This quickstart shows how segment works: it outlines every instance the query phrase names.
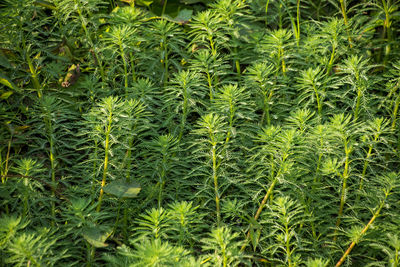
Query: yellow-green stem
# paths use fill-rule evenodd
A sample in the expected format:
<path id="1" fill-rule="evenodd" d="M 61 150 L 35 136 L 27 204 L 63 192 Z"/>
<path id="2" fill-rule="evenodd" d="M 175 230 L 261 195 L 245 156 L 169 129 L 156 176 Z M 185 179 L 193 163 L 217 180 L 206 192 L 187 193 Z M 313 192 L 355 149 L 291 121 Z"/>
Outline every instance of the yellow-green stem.
<path id="1" fill-rule="evenodd" d="M 164 65 L 164 73 L 163 80 L 163 84 L 165 87 L 168 81 L 168 67 L 169 69 L 168 60 L 168 50 L 167 41 L 165 37 L 162 43 L 161 48 L 163 49 L 164 55 L 164 59 L 162 60 Z"/>
<path id="2" fill-rule="evenodd" d="M 296 36 L 297 46 L 299 46 L 300 38 L 300 0 L 297 0 L 297 28 Z"/>
<path id="3" fill-rule="evenodd" d="M 161 16 L 163 16 L 165 12 L 167 4 L 167 0 L 164 0 L 163 7 L 162 11 Z"/>
<path id="4" fill-rule="evenodd" d="M 48 112 L 44 118 L 44 121 L 47 133 L 47 135 L 49 139 L 49 152 L 50 168 L 51 166 L 50 172 L 52 184 L 52 195 L 54 198 L 56 194 L 55 192 L 55 188 L 57 188 L 56 180 L 55 175 L 56 170 L 55 169 L 56 162 L 55 157 L 55 152 L 54 154 L 55 148 L 54 141 L 53 134 L 54 136 L 54 131 L 51 118 L 52 114 L 49 113 Z M 52 217 L 55 221 L 55 203 L 53 200 L 51 203 L 51 211 Z"/>
<path id="5" fill-rule="evenodd" d="M 313 81 L 312 87 L 313 85 L 314 92 L 316 96 L 317 106 L 318 114 L 321 118 L 322 112 L 322 105 L 318 91 Z"/>
<path id="6" fill-rule="evenodd" d="M 209 87 L 209 94 L 210 100 L 213 100 L 213 92 L 212 81 L 208 68 L 207 71 L 207 79 Z"/>
<path id="7" fill-rule="evenodd" d="M 344 0 L 340 0 L 341 9 L 344 20 L 344 22 L 345 24 L 348 37 L 349 45 L 350 43 L 350 48 L 352 48 L 352 43 L 348 27 L 348 21 L 346 9 L 345 5 Z"/>
<path id="8" fill-rule="evenodd" d="M 279 54 L 281 59 L 282 71 L 285 76 L 286 74 L 286 66 L 284 58 L 284 52 L 283 48 L 279 48 Z"/>
<path id="9" fill-rule="evenodd" d="M 26 51 L 27 55 L 26 54 L 26 59 L 28 64 L 31 75 L 31 79 L 35 89 L 37 90 L 38 97 L 41 98 L 42 98 L 42 88 L 40 83 L 38 79 L 36 69 L 35 69 L 31 60 L 28 54 L 28 51 Z"/>
<path id="10" fill-rule="evenodd" d="M 275 177 L 268 189 L 254 217 L 254 220 L 257 221 L 257 220 L 261 214 L 262 211 L 268 200 L 269 199 L 278 180 L 278 176 L 275 176 Z M 244 251 L 250 239 L 250 229 L 247 233 L 245 242 L 243 246 L 241 247 L 241 251 Z"/>
<path id="11" fill-rule="evenodd" d="M 228 259 L 226 255 L 226 251 L 224 247 L 222 249 L 223 263 L 223 267 L 227 267 L 227 261 Z"/>
<path id="12" fill-rule="evenodd" d="M 94 157 L 93 164 L 93 169 L 92 173 L 93 175 L 91 191 L 93 192 L 95 189 L 96 180 L 97 166 L 97 158 L 98 144 L 96 139 L 95 141 Z"/>
<path id="13" fill-rule="evenodd" d="M 400 95 L 398 95 L 396 99 L 392 114 L 392 130 L 394 131 L 396 129 L 396 125 L 397 115 L 399 107 L 400 101 Z"/>
<path id="14" fill-rule="evenodd" d="M 390 12 L 387 4 L 385 0 L 382 0 L 382 4 L 384 8 L 385 16 L 384 26 L 383 33 L 383 38 L 384 38 L 386 34 L 388 44 L 386 46 L 385 52 L 387 51 L 390 52 L 390 44 L 392 40 L 392 35 L 390 25 L 391 24 L 390 17 Z M 385 53 L 384 62 L 384 65 L 386 65 L 389 54 L 390 53 Z"/>
<path id="15" fill-rule="evenodd" d="M 366 173 L 368 166 L 369 161 L 368 161 L 372 154 L 373 146 L 373 144 L 371 144 L 370 143 L 368 150 L 364 163 L 362 174 L 360 178 L 360 182 L 359 189 L 362 190 L 363 188 L 363 183 L 365 179 Z M 379 134 L 376 134 L 374 138 L 374 139 L 373 143 L 376 143 L 379 137 Z"/>
<path id="16" fill-rule="evenodd" d="M 229 99 L 230 112 L 229 119 L 229 130 L 226 137 L 225 144 L 226 146 L 227 144 L 228 143 L 230 139 L 233 126 L 233 123 L 234 113 L 232 99 Z"/>
<path id="17" fill-rule="evenodd" d="M 332 50 L 330 60 L 328 64 L 327 70 L 327 74 L 330 74 L 331 70 L 332 70 L 334 59 L 336 51 L 336 45 L 333 44 L 332 46 Z"/>
<path id="18" fill-rule="evenodd" d="M 216 56 L 216 52 L 215 45 L 213 39 L 213 37 L 211 36 L 207 37 L 209 38 L 209 40 L 211 51 L 213 56 Z"/>
<path id="19" fill-rule="evenodd" d="M 185 125 L 187 116 L 188 114 L 188 92 L 186 82 L 184 82 L 183 89 L 183 103 L 182 112 L 183 112 L 182 116 L 181 125 L 181 129 L 179 135 L 178 140 L 182 140 L 181 139 L 183 135 Z"/>
<path id="20" fill-rule="evenodd" d="M 287 223 L 285 223 L 285 240 L 286 240 L 285 244 L 286 254 L 288 261 L 288 266 L 291 267 L 292 267 L 291 253 L 290 249 L 290 245 L 289 241 L 290 241 L 288 237 L 289 235 L 289 229 Z"/>
<path id="21" fill-rule="evenodd" d="M 55 176 L 55 157 L 53 152 L 54 150 L 54 144 L 52 139 L 50 136 L 50 154 L 51 172 L 51 178 L 53 186 L 52 189 L 52 194 L 54 198 L 55 196 L 55 188 L 57 188 L 57 186 Z M 52 216 L 54 220 L 55 218 L 55 203 L 53 200 L 51 204 L 52 210 Z"/>
<path id="22" fill-rule="evenodd" d="M 241 73 L 240 62 L 238 58 L 238 54 L 237 47 L 236 48 L 235 46 L 234 51 L 236 57 L 235 62 L 236 71 L 240 79 Z"/>
<path id="23" fill-rule="evenodd" d="M 216 206 L 217 220 L 217 226 L 219 227 L 221 223 L 220 206 L 220 199 L 218 185 L 217 166 L 216 146 L 216 143 L 214 143 L 212 149 L 212 164 L 213 164 L 212 168 L 214 185 L 215 197 Z"/>
<path id="24" fill-rule="evenodd" d="M 122 43 L 120 43 L 119 46 L 120 51 L 120 55 L 123 61 L 124 73 L 124 82 L 125 92 L 127 95 L 128 81 L 128 77 L 127 62 L 125 56 L 124 49 L 123 51 Z"/>
<path id="25" fill-rule="evenodd" d="M 365 227 L 362 230 L 359 235 L 360 237 L 364 235 L 373 223 L 378 216 L 379 216 L 380 212 L 383 207 L 388 196 L 391 190 L 390 191 L 385 193 L 385 198 L 380 204 L 377 210 L 372 217 Z M 356 244 L 356 241 L 353 241 L 349 246 L 347 250 L 345 251 L 340 260 L 336 263 L 335 267 L 337 267 L 341 266 L 346 258 L 350 253 Z"/>
<path id="26" fill-rule="evenodd" d="M 2 169 L 2 183 L 4 184 L 6 179 L 5 177 L 7 176 L 8 172 L 8 165 L 10 153 L 12 140 L 13 136 L 11 134 L 10 140 L 8 142 L 6 157 L 5 161 L 5 165 L 4 172 Z"/>
<path id="27" fill-rule="evenodd" d="M 101 208 L 102 199 L 104 192 L 103 187 L 105 186 L 106 182 L 108 168 L 109 154 L 109 139 L 111 131 L 112 117 L 113 116 L 112 111 L 110 111 L 107 128 L 106 135 L 105 144 L 105 148 L 104 165 L 102 178 L 100 194 L 99 196 L 98 203 L 96 210 L 99 212 Z"/>
<path id="28" fill-rule="evenodd" d="M 267 0 L 267 1 L 265 9 L 266 16 L 265 20 L 265 24 L 267 25 L 267 21 L 268 13 L 269 1 L 271 0 Z"/>
<path id="29" fill-rule="evenodd" d="M 270 111 L 269 104 L 271 99 L 273 95 L 273 91 L 271 91 L 267 90 L 264 95 L 264 99 L 263 103 L 264 109 L 260 124 L 263 125 L 264 121 L 264 117 L 266 117 L 267 121 L 267 125 L 270 126 L 271 122 L 270 115 Z"/>
<path id="30" fill-rule="evenodd" d="M 356 121 L 358 117 L 360 109 L 361 100 L 362 94 L 361 88 L 358 88 L 357 93 L 356 107 L 354 113 L 354 120 Z"/>

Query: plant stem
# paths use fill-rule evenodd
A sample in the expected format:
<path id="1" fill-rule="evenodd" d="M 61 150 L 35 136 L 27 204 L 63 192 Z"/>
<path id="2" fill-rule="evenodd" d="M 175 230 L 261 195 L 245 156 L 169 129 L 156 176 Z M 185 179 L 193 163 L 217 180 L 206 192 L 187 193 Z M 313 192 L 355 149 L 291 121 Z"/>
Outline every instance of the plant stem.
<path id="1" fill-rule="evenodd" d="M 229 104 L 230 108 L 229 107 L 230 112 L 229 117 L 229 130 L 227 134 L 226 141 L 225 139 L 225 144 L 226 146 L 229 141 L 231 136 L 231 135 L 233 127 L 234 112 L 234 107 L 232 101 L 231 97 L 229 100 Z"/>
<path id="2" fill-rule="evenodd" d="M 117 229 L 119 223 L 120 215 L 121 208 L 122 204 L 122 199 L 119 199 L 118 203 L 118 207 L 117 212 L 116 221 L 114 225 L 113 233 L 115 233 Z"/>
<path id="3" fill-rule="evenodd" d="M 334 233 L 334 242 L 336 241 L 337 237 L 336 232 L 337 234 L 337 229 L 340 225 L 341 219 L 343 212 L 345 202 L 345 198 L 347 187 L 347 181 L 349 177 L 349 156 L 351 152 L 351 147 L 348 147 L 348 143 L 349 143 L 347 139 L 344 140 L 345 156 L 345 167 L 342 175 L 343 181 L 341 193 L 339 210 L 337 219 L 336 223 L 336 227 Z"/>
<path id="4" fill-rule="evenodd" d="M 216 55 L 216 51 L 217 52 L 215 48 L 215 46 L 212 35 L 211 35 L 208 37 L 209 41 L 212 54 L 215 58 Z"/>
<path id="5" fill-rule="evenodd" d="M 161 49 L 163 49 L 164 58 L 163 59 L 164 68 L 163 83 L 164 87 L 165 87 L 168 81 L 168 70 L 169 66 L 168 53 L 167 39 L 165 35 L 161 44 Z M 166 1 L 168 0 L 164 0 Z"/>
<path id="6" fill-rule="evenodd" d="M 383 33 L 382 33 L 384 38 L 386 34 L 387 40 L 387 44 L 386 46 L 384 60 L 383 65 L 385 65 L 386 66 L 390 50 L 390 44 L 392 40 L 392 35 L 390 25 L 391 25 L 389 7 L 388 9 L 388 5 L 385 0 L 382 0 L 382 4 L 384 8 L 385 16 L 384 26 Z"/>
<path id="7" fill-rule="evenodd" d="M 360 183 L 359 188 L 360 192 L 363 188 L 363 183 L 365 179 L 366 173 L 366 171 L 368 167 L 369 161 L 370 156 L 371 158 L 373 148 L 373 144 L 372 144 L 370 144 L 368 150 L 366 157 L 364 161 L 363 169 L 362 174 L 360 178 Z M 374 138 L 374 139 L 373 143 L 376 143 L 377 139 L 379 138 L 379 134 L 376 134 Z"/>
<path id="8" fill-rule="evenodd" d="M 81 23 L 82 29 L 84 30 L 86 38 L 88 41 L 90 46 L 93 47 L 93 53 L 95 57 L 97 62 L 100 69 L 100 74 L 102 78 L 103 83 L 107 82 L 106 81 L 105 75 L 102 63 L 100 60 L 100 58 L 97 53 L 93 42 L 87 29 L 85 19 L 83 16 L 80 4 L 80 0 L 74 0 Z"/>
<path id="9" fill-rule="evenodd" d="M 269 1 L 271 0 L 267 0 L 267 2 L 265 8 L 266 17 L 265 18 L 265 25 L 269 24 L 267 22 L 268 13 Z"/>
<path id="10" fill-rule="evenodd" d="M 166 180 L 165 181 L 166 175 L 166 171 L 164 167 L 165 166 L 167 165 L 167 158 L 166 154 L 163 154 L 161 173 L 159 174 L 160 178 L 159 181 L 160 187 L 158 199 L 158 208 L 160 208 L 162 207 L 163 191 L 165 186 Z"/>
<path id="11" fill-rule="evenodd" d="M 100 194 L 99 196 L 98 203 L 96 210 L 98 212 L 100 211 L 101 207 L 102 199 L 104 192 L 103 187 L 105 186 L 108 168 L 109 152 L 109 141 L 113 116 L 112 110 L 110 108 L 110 113 L 109 115 L 107 129 L 106 133 L 105 146 L 104 165 L 102 178 Z"/>
<path id="12" fill-rule="evenodd" d="M 124 73 L 124 80 L 125 94 L 127 94 L 128 82 L 128 75 L 127 62 L 125 56 L 124 50 L 122 46 L 122 43 L 119 43 L 119 45 L 120 55 L 123 61 Z"/>
<path id="13" fill-rule="evenodd" d="M 54 130 L 52 122 L 52 113 L 47 109 L 48 108 L 43 106 L 43 110 L 45 111 L 44 121 L 46 130 L 47 137 L 49 141 L 49 152 L 50 168 L 50 172 L 52 184 L 53 185 L 52 190 L 52 196 L 55 197 L 55 188 L 57 188 L 56 177 L 56 162 L 55 149 Z M 55 221 L 55 203 L 53 200 L 51 203 L 51 211 L 52 217 Z"/>
<path id="14" fill-rule="evenodd" d="M 23 42 L 23 46 L 26 56 L 25 55 L 28 65 L 31 75 L 31 80 L 34 86 L 34 87 L 37 91 L 37 92 L 39 99 L 41 99 L 43 95 L 42 91 L 42 87 L 38 79 L 38 74 L 36 70 L 33 65 L 32 61 L 29 55 L 29 51 L 26 46 L 25 40 L 23 37 L 22 44 Z"/>
<path id="15" fill-rule="evenodd" d="M 94 249 L 93 245 L 91 245 L 87 242 L 86 241 L 87 254 L 87 258 L 86 267 L 91 267 L 93 264 L 94 257 L 94 253 L 95 249 Z"/>
<path id="16" fill-rule="evenodd" d="M 95 140 L 94 151 L 93 167 L 93 171 L 92 175 L 93 175 L 91 191 L 94 192 L 95 188 L 96 181 L 97 167 L 97 159 L 98 145 L 97 140 Z"/>
<path id="17" fill-rule="evenodd" d="M 315 96 L 316 94 L 317 108 L 319 117 L 323 116 L 322 115 L 322 100 L 321 102 L 320 97 L 318 91 L 314 82 L 314 80 L 312 85 L 314 90 Z"/>
<path id="18" fill-rule="evenodd" d="M 345 5 L 344 0 L 339 0 L 340 2 L 341 9 L 344 20 L 344 22 L 345 24 L 348 37 L 349 45 L 350 43 L 350 48 L 352 48 L 352 42 L 349 31 L 348 26 L 348 20 L 346 11 L 346 7 Z"/>
<path id="19" fill-rule="evenodd" d="M 271 90 L 272 91 L 267 90 L 264 95 L 264 109 L 260 124 L 263 125 L 265 115 L 267 120 L 267 125 L 269 126 L 271 125 L 270 110 L 269 104 L 273 95 L 273 91 Z"/>
<path id="20" fill-rule="evenodd" d="M 278 7 L 278 12 L 279 21 L 278 23 L 280 31 L 283 27 L 283 16 L 282 7 L 282 3 L 280 0 L 279 9 Z"/>
<path id="21" fill-rule="evenodd" d="M 234 53 L 236 57 L 235 62 L 236 71 L 239 79 L 240 79 L 241 73 L 240 62 L 238 58 L 239 58 L 238 55 L 237 47 L 234 48 Z"/>
<path id="22" fill-rule="evenodd" d="M 167 0 L 164 0 L 162 11 L 161 15 L 162 17 L 165 13 L 166 8 L 167 4 Z"/>
<path id="23" fill-rule="evenodd" d="M 358 117 L 360 109 L 361 99 L 362 95 L 362 91 L 360 87 L 357 88 L 357 92 L 356 107 L 354 113 L 354 121 L 356 121 Z"/>
<path id="24" fill-rule="evenodd" d="M 207 73 L 206 71 L 207 77 L 207 78 L 209 89 L 209 96 L 210 100 L 213 100 L 213 89 L 211 76 L 209 70 L 207 66 Z"/>
<path id="25" fill-rule="evenodd" d="M 297 46 L 299 46 L 300 38 L 300 1 L 302 0 L 297 0 L 297 35 L 296 33 Z"/>
<path id="26" fill-rule="evenodd" d="M 50 136 L 50 154 L 51 172 L 51 178 L 53 185 L 54 188 L 58 187 L 57 186 L 55 176 L 55 164 L 54 147 L 54 142 L 52 138 Z M 56 202 L 52 201 L 52 215 L 55 221 L 55 203 Z M 55 197 L 55 193 L 53 188 L 52 193 L 53 197 Z"/>
<path id="27" fill-rule="evenodd" d="M 223 267 L 227 267 L 227 263 L 228 259 L 226 254 L 226 250 L 225 247 L 222 246 L 222 251 L 223 263 Z"/>
<path id="28" fill-rule="evenodd" d="M 128 240 L 128 218 L 129 210 L 128 206 L 125 206 L 124 209 L 123 226 L 124 224 L 123 231 L 123 235 L 126 243 Z"/>
<path id="29" fill-rule="evenodd" d="M 284 49 L 280 47 L 278 51 L 279 55 L 281 59 L 282 71 L 283 74 L 286 75 L 286 66 L 284 58 Z"/>
<path id="30" fill-rule="evenodd" d="M 366 233 L 369 228 L 373 223 L 375 220 L 379 215 L 382 209 L 389 194 L 392 189 L 391 189 L 386 192 L 385 193 L 385 197 L 383 201 L 380 204 L 378 208 L 370 220 L 367 224 L 362 230 L 359 235 L 359 237 L 360 237 Z M 347 250 L 345 251 L 340 260 L 336 263 L 335 267 L 337 267 L 341 266 L 346 258 L 350 253 L 356 244 L 358 240 L 357 241 L 353 241 L 349 246 Z"/>
<path id="31" fill-rule="evenodd" d="M 133 145 L 135 140 L 135 134 L 137 126 L 137 123 L 135 123 L 132 128 L 130 137 L 128 140 L 128 147 L 126 151 L 125 156 L 122 162 L 122 168 L 126 170 L 125 178 L 127 183 L 131 182 L 130 181 L 130 174 L 131 164 L 132 160 L 131 159 L 132 151 L 134 147 Z"/>
<path id="32" fill-rule="evenodd" d="M 334 61 L 336 50 L 336 45 L 334 44 L 332 44 L 332 50 L 330 60 L 328 64 L 327 70 L 327 74 L 329 75 L 332 69 Z"/>
<path id="33" fill-rule="evenodd" d="M 254 217 L 255 221 L 257 221 L 257 220 L 261 214 L 262 211 L 267 202 L 271 195 L 276 184 L 278 180 L 278 175 L 276 175 L 274 179 L 268 189 Z M 247 245 L 250 239 L 250 230 L 248 230 L 245 242 L 243 246 L 241 247 L 241 251 L 243 252 Z"/>
<path id="34" fill-rule="evenodd" d="M 185 127 L 186 120 L 188 113 L 188 90 L 186 82 L 186 80 L 185 79 L 183 86 L 183 103 L 182 112 L 181 129 L 178 138 L 179 142 L 181 140 Z"/>
<path id="35" fill-rule="evenodd" d="M 214 143 L 212 147 L 212 164 L 213 164 L 212 168 L 214 185 L 215 197 L 216 206 L 217 220 L 217 226 L 219 227 L 221 223 L 220 206 L 220 198 L 218 186 L 217 166 L 216 146 L 216 143 Z"/>
<path id="36" fill-rule="evenodd" d="M 132 52 L 130 52 L 131 69 L 132 73 L 132 81 L 135 82 L 136 82 L 136 78 L 135 65 L 135 60 Z"/>
<path id="37" fill-rule="evenodd" d="M 396 97 L 395 103 L 392 114 L 392 130 L 394 131 L 396 128 L 397 113 L 398 113 L 400 102 L 400 94 Z"/>
<path id="38" fill-rule="evenodd" d="M 285 223 L 285 238 L 286 240 L 285 245 L 286 255 L 288 263 L 288 266 L 290 267 L 294 266 L 292 264 L 291 254 L 293 253 L 290 251 L 290 246 L 289 241 L 290 241 L 288 237 L 289 237 L 289 229 L 287 225 L 287 223 Z"/>
<path id="39" fill-rule="evenodd" d="M 345 5 L 344 0 L 339 0 L 340 2 L 341 9 L 345 24 L 346 25 L 348 24 L 347 13 L 346 14 L 346 9 Z"/>
<path id="40" fill-rule="evenodd" d="M 6 157 L 5 162 L 5 168 L 1 170 L 1 175 L 2 183 L 4 184 L 6 180 L 6 177 L 8 173 L 9 167 L 8 169 L 9 158 L 10 154 L 11 146 L 13 135 L 11 135 L 9 141 L 8 141 Z M 0 156 L 0 161 L 2 165 L 3 163 L 1 161 L 1 154 Z"/>

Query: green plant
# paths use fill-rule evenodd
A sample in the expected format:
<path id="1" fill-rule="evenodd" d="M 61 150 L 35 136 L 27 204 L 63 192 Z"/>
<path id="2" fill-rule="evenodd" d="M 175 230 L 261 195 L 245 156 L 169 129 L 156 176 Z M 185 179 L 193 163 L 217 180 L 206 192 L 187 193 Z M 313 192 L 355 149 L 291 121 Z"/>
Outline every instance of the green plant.
<path id="1" fill-rule="evenodd" d="M 203 246 L 203 250 L 207 251 L 211 250 L 213 253 L 206 259 L 203 261 L 211 261 L 214 266 L 236 266 L 245 259 L 240 251 L 241 243 L 237 241 L 238 233 L 232 233 L 230 228 L 224 227 L 218 227 L 220 228 L 213 229 L 207 238 L 202 239 Z"/>
<path id="2" fill-rule="evenodd" d="M 5 0 L 0 3 L 0 217 L 0 266 L 11 266 L 306 266 L 350 265 L 359 266 L 398 266 L 399 259 L 398 233 L 400 229 L 399 197 L 397 184 L 400 152 L 399 109 L 400 103 L 399 0 L 341 1 L 260 0 L 177 1 L 141 0 L 57 0 L 39 1 Z"/>
<path id="3" fill-rule="evenodd" d="M 212 100 L 214 96 L 216 88 L 222 83 L 223 83 L 225 78 L 229 72 L 229 65 L 227 65 L 225 60 L 218 55 L 220 54 L 213 55 L 209 50 L 203 49 L 199 49 L 201 50 L 195 52 L 194 58 L 191 62 L 191 68 L 196 71 L 202 74 L 203 78 L 207 83 L 209 91 L 209 99 Z"/>
<path id="4" fill-rule="evenodd" d="M 248 73 L 247 74 L 248 79 L 251 86 L 256 86 L 256 91 L 257 103 L 262 109 L 262 115 L 260 125 L 264 125 L 265 120 L 269 127 L 271 124 L 271 106 L 273 102 L 272 100 L 274 96 L 275 90 L 276 90 L 274 82 L 271 76 L 273 75 L 273 66 L 265 63 L 256 63 L 251 66 L 247 68 Z"/>
<path id="5" fill-rule="evenodd" d="M 224 127 L 225 123 L 221 117 L 216 114 L 210 113 L 201 117 L 198 123 L 198 128 L 194 133 L 200 137 L 198 144 L 197 152 L 201 158 L 207 163 L 205 166 L 205 171 L 201 170 L 205 175 L 204 187 L 207 188 L 212 184 L 214 195 L 216 211 L 217 225 L 221 225 L 220 192 L 220 185 L 221 181 L 219 180 L 220 164 L 219 160 L 223 152 L 224 147 L 223 144 L 225 137 Z"/>
<path id="6" fill-rule="evenodd" d="M 361 230 L 357 229 L 352 236 L 352 241 L 347 249 L 343 254 L 339 261 L 335 265 L 336 267 L 341 266 L 346 258 L 351 252 L 355 245 L 359 242 L 361 238 L 368 230 L 380 214 L 382 209 L 385 205 L 388 198 L 392 193 L 393 189 L 397 186 L 398 175 L 395 173 L 390 173 L 382 177 L 383 186 L 381 194 L 378 195 L 379 199 L 379 203 L 375 208 L 372 216 L 368 222 Z"/>
<path id="7" fill-rule="evenodd" d="M 124 83 L 125 92 L 127 92 L 129 84 L 129 79 L 128 66 L 127 55 L 132 52 L 130 50 L 135 43 L 134 36 L 136 32 L 134 28 L 126 25 L 122 26 L 113 26 L 106 34 L 104 41 L 106 44 L 106 48 L 113 55 L 115 50 L 118 51 L 119 60 L 122 60 L 122 64 L 124 73 L 123 77 Z M 131 71 L 134 73 L 134 70 Z"/>
<path id="8" fill-rule="evenodd" d="M 261 224 L 267 224 L 267 234 L 268 238 L 273 238 L 272 245 L 264 250 L 262 252 L 271 254 L 275 261 L 280 262 L 289 266 L 295 266 L 299 264 L 300 260 L 299 255 L 295 253 L 298 248 L 296 241 L 298 237 L 298 232 L 303 219 L 302 218 L 302 209 L 293 201 L 288 198 L 283 197 L 279 197 L 274 200 L 270 213 L 266 222 L 261 222 Z"/>
<path id="9" fill-rule="evenodd" d="M 350 176 L 351 166 L 351 154 L 353 153 L 354 149 L 355 138 L 357 133 L 355 124 L 351 123 L 351 115 L 338 114 L 331 118 L 330 126 L 335 130 L 335 138 L 338 143 L 343 147 L 344 153 L 339 162 L 337 158 L 334 159 L 330 158 L 324 163 L 323 170 L 326 174 L 333 173 L 341 179 L 341 187 L 339 199 L 340 199 L 339 209 L 335 226 L 339 228 L 341 221 L 346 201 L 346 196 L 348 193 L 348 181 Z M 336 233 L 337 229 L 335 229 L 334 238 L 334 242 L 336 239 Z M 343 165 L 343 169 L 341 172 L 340 170 Z"/>

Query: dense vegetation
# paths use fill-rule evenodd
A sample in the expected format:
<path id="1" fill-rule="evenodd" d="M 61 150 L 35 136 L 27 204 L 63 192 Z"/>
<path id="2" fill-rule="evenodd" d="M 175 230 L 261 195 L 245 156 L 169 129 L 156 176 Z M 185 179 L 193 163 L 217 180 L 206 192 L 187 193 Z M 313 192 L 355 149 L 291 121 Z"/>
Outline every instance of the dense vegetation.
<path id="1" fill-rule="evenodd" d="M 0 4 L 0 176 L 0 266 L 291 266 L 399 266 L 400 260 L 400 151 L 399 108 L 400 102 L 399 1 L 390 0 L 324 1 L 276 0 L 158 1 L 53 0 L 49 2 L 26 0 L 2 0 Z"/>

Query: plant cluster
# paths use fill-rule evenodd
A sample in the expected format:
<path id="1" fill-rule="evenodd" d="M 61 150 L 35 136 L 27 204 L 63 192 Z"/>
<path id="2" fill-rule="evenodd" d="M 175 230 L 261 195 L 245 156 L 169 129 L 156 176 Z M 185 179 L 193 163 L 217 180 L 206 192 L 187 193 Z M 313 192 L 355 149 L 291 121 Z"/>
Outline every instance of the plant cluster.
<path id="1" fill-rule="evenodd" d="M 0 4 L 0 266 L 334 266 L 400 266 L 400 128 L 399 124 L 400 88 L 400 0 L 329 1 L 271 0 L 162 1 L 66 0 L 3 0 Z"/>

